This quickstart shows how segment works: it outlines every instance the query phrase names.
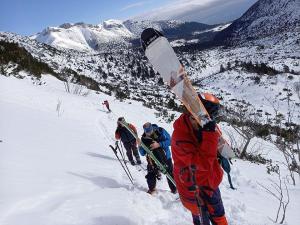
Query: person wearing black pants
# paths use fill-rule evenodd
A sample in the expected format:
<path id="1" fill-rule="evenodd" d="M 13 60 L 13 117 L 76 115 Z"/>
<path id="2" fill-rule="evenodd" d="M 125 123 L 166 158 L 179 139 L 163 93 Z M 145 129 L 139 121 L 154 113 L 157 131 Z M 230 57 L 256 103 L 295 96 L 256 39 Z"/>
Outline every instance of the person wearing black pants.
<path id="1" fill-rule="evenodd" d="M 170 136 L 166 130 L 154 124 L 148 123 L 143 125 L 144 130 L 144 134 L 142 136 L 141 141 L 150 149 L 161 164 L 165 165 L 168 173 L 173 177 L 173 166 L 170 149 L 169 150 L 170 142 Z M 147 163 L 148 161 L 147 170 L 148 172 L 146 176 L 147 183 L 149 188 L 148 193 L 151 194 L 155 192 L 156 182 L 157 179 L 160 180 L 160 172 L 158 167 L 152 159 L 147 155 Z M 168 179 L 167 179 L 169 187 L 172 193 L 176 193 L 177 191 L 176 186 Z M 140 145 L 139 151 L 142 156 L 146 155 L 146 151 Z"/>
<path id="2" fill-rule="evenodd" d="M 126 150 L 126 154 L 128 158 L 128 159 L 132 165 L 139 164 L 141 164 L 141 162 L 139 154 L 137 149 L 137 145 L 135 137 L 124 127 L 123 126 L 120 122 L 125 122 L 125 119 L 122 117 L 120 117 L 117 122 L 118 126 L 115 132 L 115 138 L 118 140 L 122 139 L 121 140 Z M 137 134 L 136 128 L 131 124 L 129 124 L 129 127 Z M 133 156 L 134 155 L 136 159 L 136 162 L 134 161 Z"/>

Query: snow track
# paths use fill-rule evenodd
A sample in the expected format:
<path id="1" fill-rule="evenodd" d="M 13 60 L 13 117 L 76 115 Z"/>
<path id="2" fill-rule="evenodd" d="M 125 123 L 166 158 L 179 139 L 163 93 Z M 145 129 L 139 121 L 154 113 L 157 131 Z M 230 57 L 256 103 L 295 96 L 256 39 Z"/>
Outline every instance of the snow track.
<path id="1" fill-rule="evenodd" d="M 97 118 L 96 123 L 97 129 L 101 131 L 102 135 L 100 135 L 106 139 L 108 143 L 113 144 L 114 144 L 115 140 L 115 139 L 112 134 L 114 134 L 114 132 L 110 131 L 109 131 L 108 127 L 106 127 L 105 123 L 102 122 L 102 118 Z M 111 121 L 111 125 L 113 122 L 114 121 Z"/>

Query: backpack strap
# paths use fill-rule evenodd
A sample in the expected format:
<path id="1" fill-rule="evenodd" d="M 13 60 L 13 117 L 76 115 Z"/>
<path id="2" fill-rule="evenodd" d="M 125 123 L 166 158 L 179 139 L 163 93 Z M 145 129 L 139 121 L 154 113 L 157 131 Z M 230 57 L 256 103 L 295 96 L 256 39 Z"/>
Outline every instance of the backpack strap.
<path id="1" fill-rule="evenodd" d="M 219 154 L 218 153 L 218 157 L 217 155 L 220 164 L 223 169 L 227 174 L 228 179 L 230 186 L 231 189 L 235 190 L 235 188 L 233 186 L 230 173 L 231 169 L 230 164 L 232 164 L 232 162 L 226 158 Z"/>

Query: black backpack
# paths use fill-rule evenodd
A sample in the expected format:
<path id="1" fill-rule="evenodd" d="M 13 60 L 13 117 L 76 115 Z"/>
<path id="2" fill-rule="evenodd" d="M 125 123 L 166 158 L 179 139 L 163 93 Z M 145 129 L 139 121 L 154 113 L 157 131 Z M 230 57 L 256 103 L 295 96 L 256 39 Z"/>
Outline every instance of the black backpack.
<path id="1" fill-rule="evenodd" d="M 166 165 L 167 160 L 165 151 L 160 147 L 158 148 L 153 150 L 152 152 L 157 159 L 161 164 Z M 142 137 L 142 141 L 150 150 L 150 145 L 152 144 L 154 140 L 153 139 L 149 137 L 144 136 Z"/>

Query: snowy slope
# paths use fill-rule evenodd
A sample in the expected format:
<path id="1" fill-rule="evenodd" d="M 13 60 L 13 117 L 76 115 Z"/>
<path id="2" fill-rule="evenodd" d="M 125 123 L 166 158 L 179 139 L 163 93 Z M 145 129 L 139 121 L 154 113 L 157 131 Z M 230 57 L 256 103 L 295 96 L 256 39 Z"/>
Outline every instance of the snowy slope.
<path id="1" fill-rule="evenodd" d="M 224 104 L 228 107 L 235 107 L 249 104 L 256 110 L 262 110 L 261 120 L 266 122 L 265 113 L 275 114 L 274 106 L 286 117 L 288 110 L 293 110 L 293 121 L 298 124 L 300 123 L 300 111 L 299 96 L 295 88 L 300 82 L 300 76 L 298 75 L 300 70 L 299 60 L 300 56 L 300 47 L 297 43 L 297 38 L 292 36 L 284 41 L 280 41 L 273 38 L 260 39 L 259 43 L 245 46 L 238 46 L 234 48 L 219 48 L 203 51 L 197 55 L 191 61 L 189 54 L 183 54 L 181 58 L 189 59 L 187 69 L 188 73 L 196 84 L 199 89 L 214 93 L 222 98 Z M 265 63 L 281 72 L 279 74 L 271 76 L 248 72 L 236 65 L 239 62 L 251 62 L 254 64 Z M 293 74 L 284 71 L 283 67 L 287 65 L 291 71 L 298 72 Z M 220 73 L 220 67 L 228 68 L 228 63 L 231 68 L 226 71 Z M 287 90 L 290 90 L 290 103 L 286 98 L 288 94 Z M 258 83 L 255 82 L 255 78 L 259 79 Z"/>
<path id="2" fill-rule="evenodd" d="M 143 107 L 140 103 L 133 101 L 120 102 L 108 95 L 91 93 L 86 97 L 65 93 L 63 84 L 50 76 L 43 76 L 42 81 L 45 85 L 33 85 L 30 77 L 20 80 L 13 77 L 0 76 L 0 106 L 1 110 L 0 125 L 1 135 L 0 150 L 0 174 L 2 181 L 0 188 L 0 224 L 7 225 L 64 225 L 68 224 L 85 225 L 92 225 L 101 224 L 110 225 L 117 224 L 122 225 L 191 224 L 191 219 L 189 214 L 168 190 L 166 180 L 160 181 L 158 185 L 159 193 L 153 197 L 145 193 L 147 189 L 144 171 L 137 171 L 135 167 L 129 167 L 135 180 L 135 186 L 132 186 L 107 145 L 115 143 L 113 138 L 118 116 L 123 116 L 137 126 L 140 136 L 142 131 L 142 124 L 147 121 L 155 122 L 164 127 L 171 133 L 173 125 L 160 122 L 154 115 L 155 111 Z M 267 174 L 265 166 L 252 164 L 248 162 L 236 161 L 233 167 L 232 175 L 234 185 L 238 188 L 235 192 L 229 189 L 226 176 L 221 185 L 221 189 L 228 219 L 230 225 L 263 225 L 272 224 L 268 217 L 274 218 L 278 204 L 271 196 L 264 192 L 258 184 L 270 185 L 269 180 L 277 178 Z M 300 219 L 298 212 L 300 188 L 298 179 L 297 186 L 292 188 L 289 184 L 291 199 L 287 215 L 287 225 L 296 225 Z M 266 143 L 262 142 L 262 148 L 272 152 L 269 156 L 276 160 L 282 159 L 280 153 Z M 105 98 L 110 101 L 113 113 L 107 115 L 101 103 Z M 59 117 L 56 109 L 60 100 L 61 106 Z"/>
<path id="3" fill-rule="evenodd" d="M 117 117 L 125 115 L 129 122 L 134 120 L 141 134 L 142 123 L 148 120 L 156 120 L 151 110 L 141 111 L 141 104 L 133 103 L 132 105 L 116 102 L 108 96 L 102 96 L 93 95 L 87 98 L 66 94 L 62 83 L 58 82 L 51 77 L 45 77 L 46 86 L 32 86 L 30 81 L 7 78 L 1 76 L 1 123 L 1 131 L 6 130 L 1 136 L 1 176 L 4 184 L 0 188 L 1 201 L 0 205 L 0 224 L 9 224 L 68 224 L 156 224 L 160 221 L 165 224 L 169 221 L 174 214 L 182 215 L 183 220 L 189 218 L 188 214 L 173 202 L 174 196 L 166 191 L 161 191 L 157 198 L 153 198 L 146 193 L 146 184 L 143 171 L 139 172 L 133 167 L 130 168 L 136 181 L 136 187 L 132 186 L 108 146 L 110 144 L 114 144 L 114 135 Z M 107 114 L 101 104 L 105 98 L 111 102 L 113 114 Z M 62 115 L 58 118 L 56 109 L 58 99 L 62 102 Z M 159 184 L 159 190 L 168 190 L 166 182 Z M 12 84 L 16 89 L 9 89 Z"/>

